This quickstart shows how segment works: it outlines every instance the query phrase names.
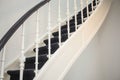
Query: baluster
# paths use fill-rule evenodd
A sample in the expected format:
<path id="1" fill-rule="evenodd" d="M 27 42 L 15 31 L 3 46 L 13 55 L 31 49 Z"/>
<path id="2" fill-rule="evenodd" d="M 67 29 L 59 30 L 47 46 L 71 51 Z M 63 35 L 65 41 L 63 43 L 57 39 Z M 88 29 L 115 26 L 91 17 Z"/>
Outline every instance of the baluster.
<path id="1" fill-rule="evenodd" d="M 5 50 L 6 52 L 6 47 L 4 47 L 2 51 L 2 55 L 1 66 L 1 71 L 0 80 L 3 80 L 4 78 L 4 70 L 5 58 L 5 52 L 6 54 Z"/>
<path id="2" fill-rule="evenodd" d="M 83 10 L 83 0 L 80 0 L 80 4 L 81 12 L 81 20 L 82 22 L 81 23 L 85 22 L 84 21 Z"/>
<path id="3" fill-rule="evenodd" d="M 51 55 L 51 10 L 50 1 L 48 4 L 48 56 L 50 59 Z"/>
<path id="4" fill-rule="evenodd" d="M 69 6 L 69 0 L 67 0 L 67 26 L 68 36 L 69 39 L 70 35 L 70 21 L 69 23 L 70 19 L 70 15 Z"/>
<path id="5" fill-rule="evenodd" d="M 61 0 L 58 0 L 58 18 L 59 30 L 59 46 L 61 46 Z"/>
<path id="6" fill-rule="evenodd" d="M 86 0 L 86 4 L 87 8 L 86 6 L 87 10 L 87 19 L 89 16 L 89 11 L 88 4 L 88 0 Z"/>
<path id="7" fill-rule="evenodd" d="M 75 30 L 77 30 L 77 4 L 76 0 L 74 0 L 74 8 L 75 20 Z"/>
<path id="8" fill-rule="evenodd" d="M 39 64 L 38 59 L 38 55 L 39 51 L 38 53 L 39 49 L 38 51 L 39 45 L 39 10 L 37 10 L 36 19 L 37 19 L 36 22 L 36 45 L 35 43 L 36 48 L 36 52 L 35 65 L 35 73 L 36 77 L 38 73 L 38 66 Z"/>
<path id="9" fill-rule="evenodd" d="M 93 8 L 93 0 L 91 1 L 91 5 L 92 11 L 91 11 L 92 13 L 94 9 Z"/>
<path id="10" fill-rule="evenodd" d="M 24 80 L 23 79 L 24 65 L 25 60 L 24 51 L 24 47 L 25 43 L 24 45 L 25 39 L 25 28 L 23 23 L 22 25 L 22 46 L 21 51 L 20 64 L 20 80 Z"/>
<path id="11" fill-rule="evenodd" d="M 96 4 L 96 8 L 97 6 L 97 0 L 95 0 Z"/>

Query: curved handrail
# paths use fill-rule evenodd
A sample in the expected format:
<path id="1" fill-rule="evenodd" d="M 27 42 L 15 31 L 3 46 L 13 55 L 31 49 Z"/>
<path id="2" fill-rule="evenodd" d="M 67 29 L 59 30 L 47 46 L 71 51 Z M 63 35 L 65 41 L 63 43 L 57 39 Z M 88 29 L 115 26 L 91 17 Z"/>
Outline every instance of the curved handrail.
<path id="1" fill-rule="evenodd" d="M 0 41 L 0 51 L 1 51 L 3 47 L 4 47 L 7 42 L 17 30 L 29 17 L 30 16 L 37 10 L 41 7 L 45 5 L 46 3 L 50 1 L 51 0 L 45 0 L 39 3 L 28 11 L 14 24 L 2 38 Z"/>

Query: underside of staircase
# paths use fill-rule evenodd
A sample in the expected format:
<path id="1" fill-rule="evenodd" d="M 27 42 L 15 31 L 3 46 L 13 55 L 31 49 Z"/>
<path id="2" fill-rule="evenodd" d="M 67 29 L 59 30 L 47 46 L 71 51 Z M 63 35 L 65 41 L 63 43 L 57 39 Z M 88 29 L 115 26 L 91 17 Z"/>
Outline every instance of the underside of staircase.
<path id="1" fill-rule="evenodd" d="M 23 80 L 33 80 L 33 79 L 35 76 L 35 71 L 34 73 L 35 69 L 35 56 L 31 56 L 33 57 L 27 57 L 25 61 L 25 65 L 23 75 Z M 41 47 L 39 47 L 38 51 L 39 49 L 38 63 L 39 61 L 38 68 L 40 70 L 42 68 L 48 59 L 48 39 L 47 39 L 43 41 L 46 45 Z M 52 33 L 53 37 L 51 39 L 51 54 L 55 54 L 54 53 L 59 47 L 59 31 L 54 32 Z M 64 42 L 68 39 L 68 31 L 67 26 L 67 22 L 66 20 L 66 24 L 62 26 L 61 27 L 61 41 Z M 7 72 L 9 76 L 10 74 L 10 80 L 19 80 L 20 70 L 8 70 Z M 75 16 L 73 16 L 71 20 L 70 18 L 70 32 L 71 34 L 75 32 Z M 77 15 L 77 25 L 78 25 L 82 24 L 81 11 L 79 11 Z M 86 19 L 85 19 L 87 16 L 87 8 L 86 6 L 83 10 L 83 15 L 84 21 L 83 19 L 84 23 Z M 92 11 L 92 6 L 91 2 L 88 6 L 89 13 L 93 12 Z M 93 7 L 94 10 L 96 8 L 96 4 L 95 0 L 93 2 L 94 9 Z M 36 52 L 36 48 L 34 48 L 33 51 Z M 90 13 L 89 15 L 91 15 Z"/>

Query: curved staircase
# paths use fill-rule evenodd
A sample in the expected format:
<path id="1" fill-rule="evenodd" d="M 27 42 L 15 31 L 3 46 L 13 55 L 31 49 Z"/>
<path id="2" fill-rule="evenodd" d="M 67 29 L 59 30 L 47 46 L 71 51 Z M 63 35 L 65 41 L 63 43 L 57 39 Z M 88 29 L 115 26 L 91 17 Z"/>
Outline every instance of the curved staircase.
<path id="1" fill-rule="evenodd" d="M 49 46 L 51 49 L 50 48 L 52 56 L 60 47 L 59 42 L 59 35 L 61 35 L 61 42 L 63 45 L 65 41 L 69 39 L 68 36 L 68 23 L 67 19 L 65 23 L 67 24 L 61 26 L 61 32 L 57 31 L 56 32 L 52 32 L 52 36 L 49 41 L 49 39 L 42 40 L 44 41 L 41 42 L 44 42 L 45 46 L 42 46 L 38 48 L 38 67 L 37 65 L 39 71 L 49 59 Z M 93 0 L 91 4 L 90 2 L 88 5 L 88 7 L 83 8 L 82 11 L 80 11 L 78 12 L 76 16 L 72 16 L 72 17 L 69 21 L 69 27 L 70 37 L 74 32 L 75 34 L 76 29 L 75 20 L 76 22 L 75 18 L 77 18 L 77 30 L 81 25 L 83 20 L 84 23 L 88 18 L 88 16 L 91 16 L 92 12 L 96 9 L 97 5 L 101 2 L 98 0 Z M 25 60 L 24 64 L 25 64 L 23 72 L 23 79 L 21 80 L 32 80 L 36 77 L 34 76 L 39 76 L 35 74 L 36 62 L 36 56 L 31 56 L 33 57 L 26 57 Z M 20 70 L 9 70 L 8 69 L 7 74 L 10 75 L 10 80 L 20 80 Z M 36 50 L 37 50 L 35 47 L 33 50 L 36 54 Z M 83 12 L 83 19 L 82 17 L 82 13 Z M 48 45 L 50 44 L 50 46 Z M 60 33 L 62 34 L 59 34 Z M 50 40 L 50 43 L 49 42 Z"/>
<path id="2" fill-rule="evenodd" d="M 25 67 L 23 75 L 23 80 L 33 80 L 33 79 L 35 75 L 34 71 L 35 69 L 35 56 L 31 57 L 27 57 L 25 63 Z M 48 56 L 48 39 L 47 39 L 43 41 L 46 45 L 47 46 L 39 47 L 39 54 L 38 58 L 39 60 L 38 69 L 41 69 L 44 65 L 48 59 L 47 54 Z M 53 54 L 59 47 L 59 43 L 58 45 L 59 39 L 58 40 L 59 36 L 58 38 L 59 34 L 59 31 L 57 31 L 51 34 L 54 36 L 51 38 L 51 54 Z M 67 26 L 67 21 L 66 24 L 62 26 L 61 27 L 61 41 L 64 42 L 68 39 Z M 17 70 L 10 70 L 6 72 L 10 75 L 10 80 L 19 80 L 19 72 L 21 71 Z M 70 24 L 70 33 L 76 32 L 75 31 L 75 19 L 74 15 L 70 21 L 69 20 Z M 80 25 L 82 23 L 81 18 L 81 12 L 82 11 L 78 12 L 77 17 L 77 25 Z M 87 9 L 86 6 L 83 10 L 83 15 L 85 19 L 87 16 Z M 93 5 L 89 4 L 89 12 L 93 11 L 92 10 L 92 6 Z M 95 0 L 93 2 L 94 8 L 96 5 Z M 34 51 L 37 49 L 33 49 Z"/>

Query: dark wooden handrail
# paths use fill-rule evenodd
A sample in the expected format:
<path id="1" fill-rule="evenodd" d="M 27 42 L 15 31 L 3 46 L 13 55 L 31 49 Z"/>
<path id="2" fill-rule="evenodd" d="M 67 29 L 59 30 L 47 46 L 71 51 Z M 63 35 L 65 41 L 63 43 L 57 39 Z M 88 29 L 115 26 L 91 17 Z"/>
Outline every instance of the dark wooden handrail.
<path id="1" fill-rule="evenodd" d="M 14 24 L 2 38 L 0 41 L 0 51 L 1 51 L 3 47 L 4 47 L 7 42 L 18 29 L 28 18 L 30 16 L 41 7 L 43 6 L 51 0 L 45 0 L 39 3 L 28 11 Z"/>

